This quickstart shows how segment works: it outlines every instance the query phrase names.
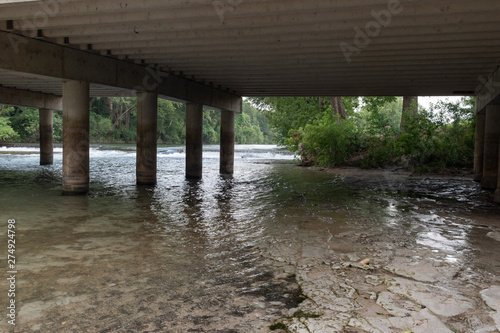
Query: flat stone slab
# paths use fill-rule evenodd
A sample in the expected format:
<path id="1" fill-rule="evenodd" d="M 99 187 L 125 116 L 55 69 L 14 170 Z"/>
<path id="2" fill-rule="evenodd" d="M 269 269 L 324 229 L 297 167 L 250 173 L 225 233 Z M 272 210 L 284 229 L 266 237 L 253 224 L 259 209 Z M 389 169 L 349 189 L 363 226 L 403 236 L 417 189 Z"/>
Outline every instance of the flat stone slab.
<path id="1" fill-rule="evenodd" d="M 494 320 L 496 325 L 496 329 L 500 331 L 500 286 L 493 286 L 488 289 L 481 291 L 481 296 L 487 305 L 493 310 L 490 315 Z"/>
<path id="2" fill-rule="evenodd" d="M 447 263 L 437 262 L 429 258 L 414 260 L 408 259 L 410 258 L 397 257 L 388 265 L 383 268 L 394 274 L 409 278 L 423 282 L 435 282 L 441 279 L 450 279 L 459 271 L 459 267 Z"/>
<path id="3" fill-rule="evenodd" d="M 454 333 L 447 326 L 427 309 L 424 309 L 418 313 L 420 314 L 409 317 L 382 317 L 384 316 L 377 317 L 355 318 L 350 321 L 348 326 L 362 329 L 365 331 L 375 333 L 398 332 L 427 333 L 431 332 L 450 333 Z"/>
<path id="4" fill-rule="evenodd" d="M 377 304 L 383 308 L 388 312 L 387 316 L 381 313 L 376 317 L 354 318 L 350 321 L 349 326 L 359 328 L 369 332 L 403 332 L 410 331 L 414 333 L 443 332 L 452 332 L 440 319 L 427 309 L 423 309 L 413 302 L 401 296 L 388 292 L 381 292 L 377 300 Z"/>
<path id="5" fill-rule="evenodd" d="M 405 296 L 428 308 L 435 314 L 446 317 L 451 317 L 462 314 L 475 308 L 475 305 L 471 300 L 461 295 L 456 292 L 452 292 L 443 288 L 436 287 L 419 282 L 412 281 L 401 278 L 394 278 L 387 281 L 388 290 L 394 293 Z"/>

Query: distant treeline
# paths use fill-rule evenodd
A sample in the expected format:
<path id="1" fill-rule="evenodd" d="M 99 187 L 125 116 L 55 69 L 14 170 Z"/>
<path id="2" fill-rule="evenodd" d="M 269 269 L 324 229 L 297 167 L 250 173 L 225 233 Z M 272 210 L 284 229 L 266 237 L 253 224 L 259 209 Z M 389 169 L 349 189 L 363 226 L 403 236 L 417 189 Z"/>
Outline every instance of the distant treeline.
<path id="1" fill-rule="evenodd" d="M 90 140 L 94 143 L 133 143 L 136 139 L 136 128 L 137 106 L 135 98 L 117 97 L 111 98 L 97 97 L 90 100 Z M 34 143 L 39 141 L 39 113 L 37 109 L 0 105 L 0 142 L 17 142 Z M 244 100 L 242 114 L 237 114 L 235 118 L 235 141 L 239 144 L 266 144 L 273 143 L 273 134 L 268 124 L 266 116 Z M 186 139 L 185 132 L 186 128 L 185 105 L 167 100 L 158 99 L 158 124 L 157 137 L 159 143 L 168 144 L 184 144 Z M 220 112 L 212 110 L 203 110 L 203 140 L 205 144 L 214 144 L 219 143 L 220 135 Z M 54 112 L 53 123 L 54 141 L 62 142 L 62 112 Z"/>
<path id="2" fill-rule="evenodd" d="M 263 144 L 276 142 L 297 153 L 302 164 L 329 167 L 353 165 L 369 168 L 376 168 L 391 165 L 403 166 L 420 171 L 447 171 L 453 169 L 471 169 L 473 164 L 475 133 L 474 98 L 464 98 L 456 102 L 443 101 L 431 106 L 429 110 L 418 106 L 417 96 L 395 97 L 281 97 L 249 98 L 243 102 L 243 113 L 235 116 L 235 142 L 241 144 Z M 91 98 L 90 127 L 91 142 L 98 143 L 136 142 L 136 98 Z M 39 118 L 38 110 L 0 105 L 0 141 L 38 142 L 39 138 Z M 185 144 L 185 105 L 165 100 L 158 100 L 158 142 L 166 144 Z M 219 143 L 220 129 L 220 115 L 218 111 L 205 110 L 203 114 L 203 141 L 207 144 Z M 54 137 L 56 141 L 62 141 L 62 116 L 60 112 L 54 112 Z"/>

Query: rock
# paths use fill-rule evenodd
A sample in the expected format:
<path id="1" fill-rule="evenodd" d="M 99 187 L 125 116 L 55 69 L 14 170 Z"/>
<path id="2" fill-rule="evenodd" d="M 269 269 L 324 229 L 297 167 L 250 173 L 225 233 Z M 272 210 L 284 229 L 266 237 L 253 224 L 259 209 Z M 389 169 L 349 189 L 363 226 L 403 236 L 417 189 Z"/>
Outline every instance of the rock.
<path id="1" fill-rule="evenodd" d="M 487 235 L 487 237 L 489 237 L 495 240 L 500 242 L 500 232 L 489 232 Z"/>
<path id="2" fill-rule="evenodd" d="M 359 263 L 363 265 L 368 265 L 370 263 L 370 259 L 368 258 L 364 259 Z"/>
<path id="3" fill-rule="evenodd" d="M 424 259 L 420 259 L 417 261 L 412 261 L 408 258 L 404 258 L 398 257 L 391 263 L 383 268 L 388 271 L 401 276 L 406 277 L 422 282 L 436 282 L 441 279 L 450 279 L 459 271 L 459 267 L 446 263 L 442 262 L 438 264 L 432 258 Z"/>
<path id="4" fill-rule="evenodd" d="M 405 296 L 413 300 L 418 304 L 423 304 L 435 314 L 445 317 L 451 317 L 462 314 L 475 308 L 473 301 L 459 294 L 455 291 L 450 291 L 446 289 L 436 287 L 422 283 L 416 282 L 401 278 L 395 278 L 388 281 L 388 290 L 394 293 Z"/>
<path id="5" fill-rule="evenodd" d="M 481 296 L 485 302 L 490 308 L 494 310 L 490 315 L 494 320 L 496 325 L 497 330 L 500 330 L 500 286 L 493 286 L 488 289 L 481 291 Z"/>

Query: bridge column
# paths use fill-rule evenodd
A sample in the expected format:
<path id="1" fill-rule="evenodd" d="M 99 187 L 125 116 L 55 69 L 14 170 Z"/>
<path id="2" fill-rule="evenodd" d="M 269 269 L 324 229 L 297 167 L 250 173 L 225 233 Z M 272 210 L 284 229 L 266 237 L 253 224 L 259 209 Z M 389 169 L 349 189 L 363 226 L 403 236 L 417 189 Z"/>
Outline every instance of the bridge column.
<path id="1" fill-rule="evenodd" d="M 495 193 L 494 200 L 496 203 L 500 203 L 500 157 L 499 159 L 498 166 L 497 183 L 497 187 Z M 500 150 L 499 152 L 499 157 L 500 155 Z"/>
<path id="2" fill-rule="evenodd" d="M 157 178 L 157 103 L 158 96 L 156 93 L 146 92 L 142 92 L 137 94 L 137 145 L 136 168 L 136 177 L 138 185 L 155 185 Z"/>
<path id="3" fill-rule="evenodd" d="M 202 166 L 203 132 L 203 105 L 194 103 L 187 103 L 186 106 L 186 178 L 191 179 L 202 179 Z"/>
<path id="4" fill-rule="evenodd" d="M 221 111 L 221 119 L 220 142 L 220 174 L 233 174 L 234 170 L 234 158 L 235 146 L 234 148 L 235 141 L 234 137 L 235 133 L 235 113 L 228 111 Z"/>
<path id="5" fill-rule="evenodd" d="M 481 183 L 483 172 L 484 148 L 485 122 L 485 117 L 486 117 L 485 113 L 476 114 L 475 144 L 474 159 L 474 180 Z"/>
<path id="6" fill-rule="evenodd" d="M 63 188 L 63 195 L 77 195 L 86 194 L 89 190 L 89 107 L 89 83 L 80 81 L 65 81 L 63 84 Z"/>
<path id="7" fill-rule="evenodd" d="M 40 135 L 40 165 L 53 165 L 53 114 L 52 110 L 46 109 L 39 109 L 39 117 L 40 129 L 39 127 Z"/>
<path id="8" fill-rule="evenodd" d="M 481 183 L 481 187 L 485 189 L 491 189 L 493 190 L 497 188 L 499 165 L 500 119 L 500 106 L 488 106 L 486 109 L 485 125 L 484 146 L 483 173 Z"/>

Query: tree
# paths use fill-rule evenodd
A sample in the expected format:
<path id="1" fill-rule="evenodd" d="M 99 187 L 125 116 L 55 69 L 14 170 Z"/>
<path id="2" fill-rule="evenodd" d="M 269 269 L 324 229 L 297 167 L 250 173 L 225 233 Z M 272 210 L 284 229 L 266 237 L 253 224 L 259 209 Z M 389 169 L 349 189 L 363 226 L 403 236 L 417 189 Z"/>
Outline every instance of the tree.
<path id="1" fill-rule="evenodd" d="M 403 99 L 403 105 L 401 121 L 400 127 L 401 131 L 405 131 L 405 122 L 414 117 L 415 117 L 418 112 L 418 96 L 404 96 Z"/>
<path id="2" fill-rule="evenodd" d="M 13 109 L 13 107 L 9 107 L 4 105 L 0 105 L 0 140 L 5 141 L 15 139 L 18 135 L 15 131 L 11 126 L 9 117 L 8 116 Z"/>
<path id="3" fill-rule="evenodd" d="M 8 118 L 1 116 L 0 119 L 0 140 L 4 141 L 13 139 L 17 137 L 17 133 L 14 131 L 10 125 L 10 122 Z"/>
<path id="4" fill-rule="evenodd" d="M 337 96 L 335 97 L 330 97 L 331 110 L 334 117 L 338 115 L 337 121 L 340 123 L 340 120 L 343 119 L 343 120 L 347 119 L 346 109 L 342 100 L 342 97 Z"/>
<path id="5" fill-rule="evenodd" d="M 340 117 L 344 119 L 350 115 L 354 114 L 354 110 L 359 104 L 358 97 L 349 97 L 328 99 L 317 97 L 267 97 L 263 98 L 250 98 L 251 103 L 264 112 L 275 135 L 277 142 L 282 145 L 297 146 L 297 142 L 299 142 L 304 130 L 307 125 L 316 125 L 323 121 L 333 123 L 333 119 L 337 119 L 334 114 L 340 114 Z M 333 99 L 334 110 L 331 109 Z"/>
<path id="6" fill-rule="evenodd" d="M 24 142 L 36 142 L 39 138 L 39 113 L 38 109 L 34 109 L 25 107 L 10 107 L 5 110 L 5 115 L 9 117 L 9 126 L 18 134 L 17 138 Z"/>

